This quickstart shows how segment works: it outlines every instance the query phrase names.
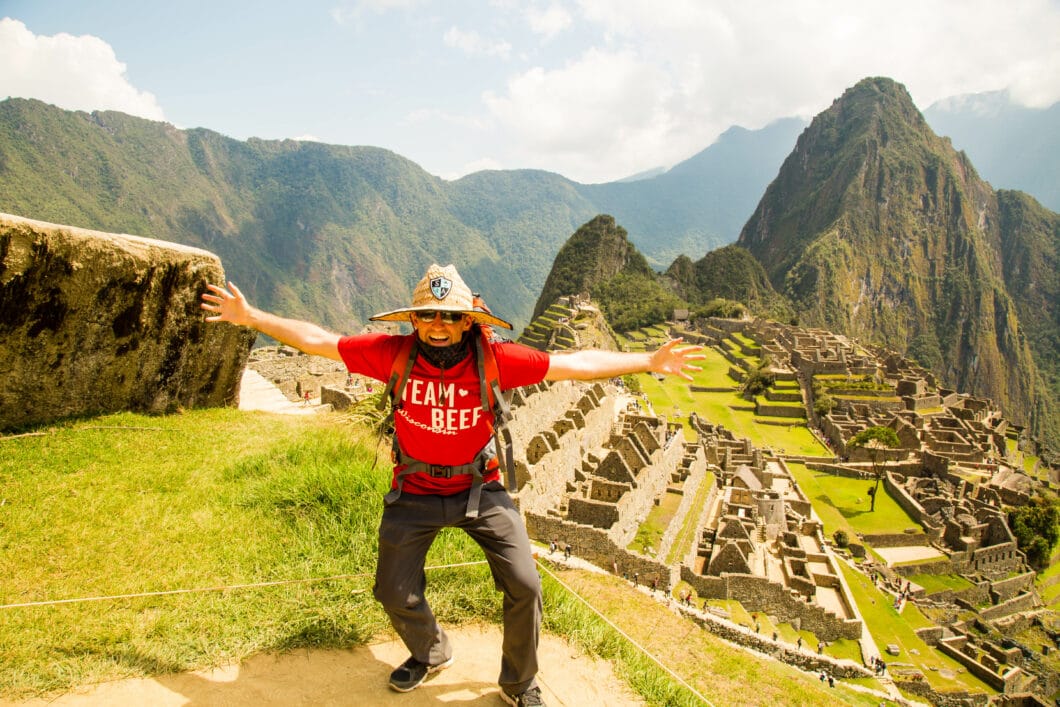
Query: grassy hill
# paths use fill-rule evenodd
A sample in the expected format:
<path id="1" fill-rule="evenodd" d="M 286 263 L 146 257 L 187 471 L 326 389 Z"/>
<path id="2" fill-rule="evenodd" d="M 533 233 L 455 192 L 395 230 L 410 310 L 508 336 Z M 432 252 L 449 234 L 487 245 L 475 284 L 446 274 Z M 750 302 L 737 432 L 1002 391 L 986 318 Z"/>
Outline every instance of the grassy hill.
<path id="1" fill-rule="evenodd" d="M 77 685 L 132 676 L 156 675 L 231 662 L 259 652 L 359 645 L 387 635 L 387 620 L 371 595 L 379 509 L 389 473 L 384 462 L 373 467 L 375 436 L 337 413 L 308 418 L 212 409 L 167 417 L 113 415 L 42 429 L 35 435 L 0 440 L 0 519 L 7 542 L 0 544 L 0 698 L 15 699 L 66 691 Z M 729 704 L 729 696 L 754 688 L 764 703 L 876 705 L 879 699 L 841 685 L 830 690 L 811 675 L 729 646 L 616 578 L 553 568 L 545 572 L 545 629 L 566 636 L 585 650 L 616 662 L 619 672 L 650 704 L 691 705 L 700 703 L 644 653 L 648 651 L 715 704 Z M 486 566 L 440 567 L 482 561 L 481 551 L 460 532 L 444 532 L 428 556 L 431 603 L 443 624 L 500 620 L 500 602 Z M 585 607 L 585 597 L 613 626 Z M 92 599 L 47 605 L 50 600 Z"/>

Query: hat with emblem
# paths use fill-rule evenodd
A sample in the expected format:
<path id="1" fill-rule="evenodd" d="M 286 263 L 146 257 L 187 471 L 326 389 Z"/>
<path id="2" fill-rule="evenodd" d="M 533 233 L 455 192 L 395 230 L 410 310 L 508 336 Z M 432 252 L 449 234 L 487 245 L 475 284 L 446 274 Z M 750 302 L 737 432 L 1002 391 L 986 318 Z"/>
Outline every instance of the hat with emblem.
<path id="1" fill-rule="evenodd" d="M 483 307 L 476 307 L 473 294 L 452 264 L 443 267 L 433 263 L 413 291 L 412 306 L 373 315 L 370 319 L 374 321 L 411 321 L 411 314 L 415 312 L 434 311 L 447 311 L 467 314 L 475 323 L 492 325 L 510 329 L 514 328 L 510 323 L 491 314 Z"/>

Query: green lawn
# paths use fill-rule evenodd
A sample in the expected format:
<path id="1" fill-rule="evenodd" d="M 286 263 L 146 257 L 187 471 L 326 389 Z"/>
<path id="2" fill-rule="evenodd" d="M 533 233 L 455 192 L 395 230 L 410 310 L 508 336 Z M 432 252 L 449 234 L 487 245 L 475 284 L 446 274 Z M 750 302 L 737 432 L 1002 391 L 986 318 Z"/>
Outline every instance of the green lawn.
<path id="1" fill-rule="evenodd" d="M 910 581 L 924 588 L 928 595 L 944 591 L 958 591 L 970 588 L 974 586 L 970 581 L 958 575 L 945 575 L 919 574 L 908 577 Z"/>
<path id="2" fill-rule="evenodd" d="M 655 556 L 659 549 L 662 537 L 676 513 L 683 497 L 679 494 L 674 492 L 667 492 L 659 499 L 659 503 L 653 506 L 647 518 L 638 529 L 634 539 L 630 544 L 628 548 L 648 555 Z"/>
<path id="3" fill-rule="evenodd" d="M 713 348 L 706 348 L 706 360 L 697 363 L 704 369 L 694 374 L 693 385 L 712 388 L 733 387 L 733 392 L 692 392 L 688 382 L 672 376 L 660 381 L 648 374 L 637 375 L 642 391 L 647 395 L 657 414 L 672 415 L 675 407 L 680 409 L 687 433 L 687 415 L 692 411 L 712 423 L 721 425 L 739 437 L 745 437 L 758 447 L 799 455 L 830 456 L 830 452 L 817 441 L 806 427 L 804 421 L 784 418 L 766 418 L 782 424 L 767 424 L 753 413 L 753 402 L 743 399 L 735 389 L 738 384 L 727 374 L 732 364 Z"/>
<path id="4" fill-rule="evenodd" d="M 919 534 L 923 530 L 886 492 L 882 482 L 877 498 L 874 511 L 870 511 L 870 498 L 867 491 L 874 482 L 867 480 L 848 478 L 808 469 L 805 464 L 788 462 L 789 469 L 804 493 L 813 504 L 824 525 L 826 534 L 830 537 L 837 530 L 845 530 L 851 538 L 854 533 L 871 534 L 903 532 L 908 528 L 915 528 Z"/>
<path id="5" fill-rule="evenodd" d="M 839 564 L 861 614 L 866 622 L 874 641 L 886 660 L 912 664 L 920 669 L 934 688 L 941 692 L 971 691 L 977 693 L 995 694 L 992 689 L 969 673 L 960 664 L 927 644 L 915 634 L 916 629 L 933 625 L 913 603 L 907 603 L 901 613 L 895 610 L 891 596 L 879 591 L 872 583 L 870 578 L 840 560 Z M 885 649 L 890 644 L 898 645 L 900 652 L 896 657 L 886 655 Z"/>
<path id="6" fill-rule="evenodd" d="M 666 560 L 667 564 L 673 564 L 681 560 L 690 549 L 690 544 L 698 540 L 696 522 L 711 490 L 715 483 L 716 478 L 713 472 L 708 471 L 705 478 L 701 483 L 685 517 L 681 528 L 676 537 Z"/>

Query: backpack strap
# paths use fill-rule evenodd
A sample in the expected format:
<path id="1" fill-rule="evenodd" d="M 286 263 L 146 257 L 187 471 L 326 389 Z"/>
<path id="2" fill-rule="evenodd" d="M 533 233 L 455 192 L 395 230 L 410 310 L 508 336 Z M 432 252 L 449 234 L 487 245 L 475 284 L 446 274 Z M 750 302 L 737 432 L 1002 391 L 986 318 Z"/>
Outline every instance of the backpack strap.
<path id="1" fill-rule="evenodd" d="M 447 466 L 429 464 L 407 455 L 396 445 L 396 463 L 405 467 L 396 475 L 395 485 L 384 498 L 384 503 L 389 505 L 400 497 L 405 476 L 416 473 L 423 473 L 436 478 L 448 478 L 465 474 L 473 476 L 465 517 L 476 518 L 479 514 L 479 503 L 483 481 L 483 472 L 489 468 L 491 462 L 496 458 L 493 440 L 482 448 L 473 460 L 467 464 Z"/>
<path id="2" fill-rule="evenodd" d="M 492 347 L 483 334 L 474 338 L 474 342 L 480 385 L 480 399 L 483 409 L 491 411 L 494 417 L 493 438 L 499 464 L 506 477 L 509 491 L 516 492 L 516 486 L 513 441 L 507 425 L 512 418 L 510 406 L 500 387 L 499 380 L 499 371 Z"/>
<path id="3" fill-rule="evenodd" d="M 387 420 L 392 421 L 395 409 L 400 406 L 404 387 L 409 377 L 419 350 L 416 334 L 406 336 L 392 364 L 391 374 L 387 384 L 376 405 L 376 410 L 383 410 L 390 402 L 390 410 Z"/>

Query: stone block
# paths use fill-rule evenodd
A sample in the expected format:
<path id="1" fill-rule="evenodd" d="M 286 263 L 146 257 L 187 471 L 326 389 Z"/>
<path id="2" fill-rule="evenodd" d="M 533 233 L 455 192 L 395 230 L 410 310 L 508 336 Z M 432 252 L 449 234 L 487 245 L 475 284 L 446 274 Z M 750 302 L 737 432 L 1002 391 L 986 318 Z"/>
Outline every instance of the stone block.
<path id="1" fill-rule="evenodd" d="M 165 413 L 187 408 L 236 405 L 242 372 L 256 333 L 246 328 L 205 322 L 199 299 L 207 283 L 221 284 L 226 280 L 219 259 L 207 251 L 152 239 L 91 231 L 0 214 L 0 371 L 0 430 L 49 423 L 68 417 L 119 412 Z"/>
<path id="2" fill-rule="evenodd" d="M 543 435 L 539 433 L 532 438 L 526 449 L 526 458 L 528 463 L 532 465 L 538 463 L 544 456 L 553 450 Z"/>
<path id="3" fill-rule="evenodd" d="M 356 400 L 345 391 L 337 388 L 326 386 L 322 386 L 320 396 L 322 404 L 330 405 L 333 410 L 340 411 L 344 411 L 350 408 Z"/>
<path id="4" fill-rule="evenodd" d="M 571 420 L 566 418 L 562 418 L 554 422 L 552 430 L 561 437 L 569 431 L 575 428 L 575 423 Z"/>
<path id="5" fill-rule="evenodd" d="M 578 429 L 584 429 L 586 425 L 585 416 L 580 410 L 574 409 L 566 411 L 565 416 L 571 420 Z"/>

